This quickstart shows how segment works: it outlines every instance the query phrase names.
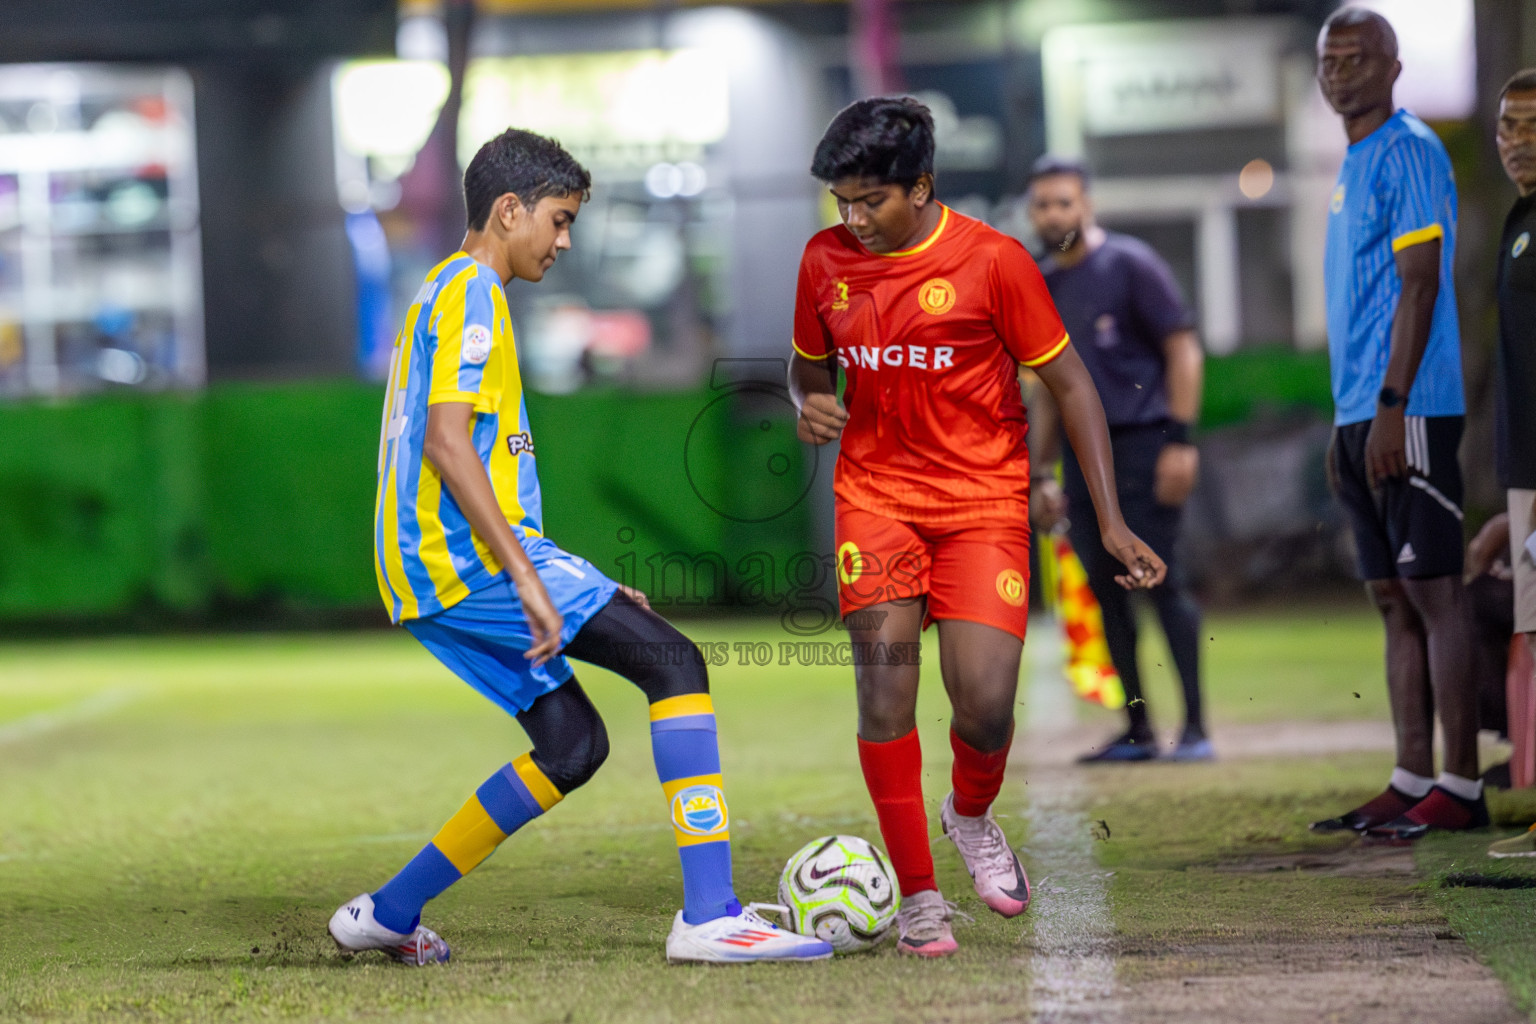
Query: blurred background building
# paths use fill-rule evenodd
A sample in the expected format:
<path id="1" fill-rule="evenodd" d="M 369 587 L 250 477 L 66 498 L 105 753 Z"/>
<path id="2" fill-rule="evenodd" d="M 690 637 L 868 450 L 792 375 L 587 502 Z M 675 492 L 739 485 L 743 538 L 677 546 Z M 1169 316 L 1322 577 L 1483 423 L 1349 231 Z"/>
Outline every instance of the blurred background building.
<path id="1" fill-rule="evenodd" d="M 593 169 L 595 186 L 570 252 L 540 286 L 508 291 L 540 446 L 553 536 L 667 603 L 769 604 L 822 587 L 825 571 L 798 556 L 827 549 L 825 455 L 796 444 L 781 382 L 798 257 L 806 238 L 836 215 L 805 169 L 823 125 L 847 101 L 876 92 L 910 91 L 932 106 L 938 126 L 940 198 L 1033 244 L 1021 201 L 1029 165 L 1046 150 L 1090 160 L 1101 221 L 1149 240 L 1174 266 L 1212 354 L 1204 425 L 1210 458 L 1191 533 L 1208 586 L 1237 596 L 1261 586 L 1338 580 L 1346 563 L 1320 473 L 1328 410 L 1321 265 L 1327 202 L 1345 139 L 1313 84 L 1313 43 L 1335 0 L 905 0 L 697 5 L 666 0 L 405 0 L 56 0 L 43 5 L 8 2 L 0 45 L 0 586 L 0 622 L 375 617 L 369 550 L 378 387 L 397 326 L 424 273 L 462 237 L 459 170 L 483 140 L 511 124 L 556 136 Z M 1455 157 L 1462 194 L 1462 296 L 1473 419 L 1465 457 L 1475 501 L 1492 507 L 1487 381 L 1493 254 L 1487 251 L 1510 197 L 1492 152 L 1492 100 L 1502 79 L 1536 57 L 1536 4 L 1519 0 L 1369 0 L 1398 28 L 1405 69 L 1398 100 L 1433 123 Z M 752 590 L 769 562 L 772 587 Z"/>

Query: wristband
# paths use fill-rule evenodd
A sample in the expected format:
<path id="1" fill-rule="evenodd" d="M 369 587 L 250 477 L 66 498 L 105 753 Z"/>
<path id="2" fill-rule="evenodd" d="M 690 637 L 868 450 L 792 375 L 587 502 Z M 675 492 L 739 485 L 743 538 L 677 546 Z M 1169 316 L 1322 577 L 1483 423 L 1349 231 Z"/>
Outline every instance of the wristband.
<path id="1" fill-rule="evenodd" d="M 1174 420 L 1168 420 L 1164 430 L 1165 443 L 1187 445 L 1191 443 L 1189 439 L 1190 431 L 1190 424 Z"/>

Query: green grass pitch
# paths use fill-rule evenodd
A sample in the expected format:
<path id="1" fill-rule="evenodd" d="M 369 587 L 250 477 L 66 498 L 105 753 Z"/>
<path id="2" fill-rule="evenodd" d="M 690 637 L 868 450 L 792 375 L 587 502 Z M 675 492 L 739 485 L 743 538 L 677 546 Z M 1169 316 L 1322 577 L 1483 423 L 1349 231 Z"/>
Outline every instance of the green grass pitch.
<path id="1" fill-rule="evenodd" d="M 963 954 L 945 963 L 913 963 L 885 950 L 824 964 L 717 968 L 666 967 L 662 942 L 681 897 L 678 864 L 650 759 L 644 700 L 627 683 L 580 664 L 577 671 L 608 720 L 614 753 L 597 779 L 520 834 L 426 911 L 455 952 L 446 969 L 409 970 L 370 956 L 341 960 L 323 930 L 337 904 L 386 880 L 489 773 L 528 746 L 517 724 L 452 677 L 402 632 L 337 636 L 158 639 L 0 645 L 0 1020 L 308 1020 L 533 1021 L 1014 1020 L 1029 1013 L 1031 918 L 1006 923 L 983 911 L 951 847 L 935 847 L 941 886 L 978 920 L 958 929 Z M 879 838 L 856 763 L 851 669 L 736 665 L 712 669 L 742 899 L 771 900 L 782 861 L 809 838 L 838 831 Z M 1171 830 L 1152 799 L 1101 793 L 1094 807 L 1145 838 L 1099 851 L 1118 871 L 1112 902 L 1118 929 L 1138 939 L 1179 927 L 1182 865 L 1204 842 L 1229 852 L 1284 841 L 1312 809 L 1286 793 L 1343 798 L 1371 792 L 1390 758 L 1345 757 L 1323 772 L 1279 761 L 1232 772 L 1171 766 L 1148 791 L 1187 811 L 1188 829 Z M 1378 626 L 1363 612 L 1215 619 L 1207 662 L 1216 723 L 1382 716 Z M 948 787 L 947 703 L 929 667 L 920 714 L 934 808 Z M 768 624 L 716 623 L 688 628 L 701 641 L 787 640 Z M 1018 813 L 1027 799 L 1026 773 L 1016 769 L 997 808 L 1013 840 L 1028 845 Z M 1220 906 L 1238 919 L 1263 907 L 1235 889 Z M 1507 951 L 1509 976 L 1532 973 L 1532 954 Z M 1176 701 L 1160 677 L 1152 695 L 1170 722 Z M 1317 880 L 1330 899 L 1337 880 Z"/>

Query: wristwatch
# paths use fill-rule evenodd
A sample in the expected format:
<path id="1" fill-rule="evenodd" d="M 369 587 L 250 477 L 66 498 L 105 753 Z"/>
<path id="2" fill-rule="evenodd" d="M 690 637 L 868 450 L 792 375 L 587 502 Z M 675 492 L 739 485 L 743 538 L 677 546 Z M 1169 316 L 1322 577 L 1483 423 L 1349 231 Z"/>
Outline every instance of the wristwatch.
<path id="1" fill-rule="evenodd" d="M 1392 387 L 1383 387 L 1380 391 L 1378 397 L 1378 403 L 1380 407 L 1388 409 L 1394 408 L 1404 403 L 1404 396 Z"/>

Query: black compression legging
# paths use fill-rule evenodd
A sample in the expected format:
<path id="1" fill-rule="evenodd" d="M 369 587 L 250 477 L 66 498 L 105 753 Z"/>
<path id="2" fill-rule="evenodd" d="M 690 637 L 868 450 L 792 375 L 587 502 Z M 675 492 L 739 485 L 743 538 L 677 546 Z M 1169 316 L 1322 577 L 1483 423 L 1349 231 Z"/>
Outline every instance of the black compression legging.
<path id="1" fill-rule="evenodd" d="M 612 671 L 638 685 L 650 703 L 680 695 L 708 692 L 707 670 L 696 646 L 664 619 L 619 590 L 609 604 L 588 621 L 561 653 Z M 562 794 L 568 794 L 589 780 L 605 760 L 610 750 L 606 728 L 599 713 L 575 677 L 540 698 L 516 717 L 533 743 L 532 760 Z"/>

